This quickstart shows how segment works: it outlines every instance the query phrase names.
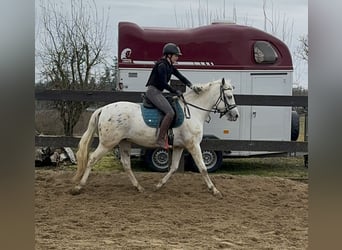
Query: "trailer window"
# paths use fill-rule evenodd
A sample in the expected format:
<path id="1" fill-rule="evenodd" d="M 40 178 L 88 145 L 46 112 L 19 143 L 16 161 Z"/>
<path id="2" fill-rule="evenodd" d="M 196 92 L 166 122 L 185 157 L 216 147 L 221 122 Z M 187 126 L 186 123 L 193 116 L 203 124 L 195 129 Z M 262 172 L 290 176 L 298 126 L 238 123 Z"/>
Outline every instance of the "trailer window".
<path id="1" fill-rule="evenodd" d="M 271 64 L 276 62 L 278 57 L 278 56 L 275 50 L 269 42 L 263 41 L 256 41 L 254 45 L 254 58 L 256 62 L 256 63 L 265 64 Z"/>

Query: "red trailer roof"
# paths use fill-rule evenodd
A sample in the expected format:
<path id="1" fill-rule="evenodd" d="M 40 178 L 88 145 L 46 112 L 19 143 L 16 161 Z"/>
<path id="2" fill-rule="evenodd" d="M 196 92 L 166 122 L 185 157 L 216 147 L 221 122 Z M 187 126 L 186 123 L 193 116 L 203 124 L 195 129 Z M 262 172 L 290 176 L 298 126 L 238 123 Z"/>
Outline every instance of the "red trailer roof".
<path id="1" fill-rule="evenodd" d="M 293 70 L 291 55 L 285 43 L 273 36 L 265 32 L 252 27 L 233 24 L 220 23 L 186 29 L 154 28 L 141 27 L 134 23 L 126 22 L 119 22 L 119 40 L 118 49 L 119 67 L 151 67 L 154 61 L 158 60 L 162 55 L 162 49 L 165 44 L 169 42 L 176 43 L 180 48 L 183 54 L 180 58 L 178 68 L 223 69 L 232 69 L 257 70 L 261 69 L 286 70 Z M 254 55 L 254 45 L 256 41 L 265 41 L 271 44 L 278 56 L 277 60 L 272 64 L 259 64 L 255 62 Z"/>

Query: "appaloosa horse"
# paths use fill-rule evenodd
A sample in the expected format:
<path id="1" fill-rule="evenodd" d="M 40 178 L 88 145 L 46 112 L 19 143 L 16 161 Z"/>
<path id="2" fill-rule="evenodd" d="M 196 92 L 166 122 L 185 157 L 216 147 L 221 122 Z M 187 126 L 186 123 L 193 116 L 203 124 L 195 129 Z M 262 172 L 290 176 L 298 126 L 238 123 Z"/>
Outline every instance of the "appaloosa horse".
<path id="1" fill-rule="evenodd" d="M 117 145 L 119 145 L 122 164 L 130 179 L 133 185 L 141 192 L 144 190 L 135 177 L 131 169 L 130 156 L 131 142 L 145 147 L 156 148 L 156 129 L 146 125 L 142 116 L 141 105 L 125 101 L 109 104 L 96 110 L 91 117 L 88 126 L 79 143 L 79 149 L 77 153 L 77 170 L 74 180 L 77 184 L 73 190 L 74 194 L 79 193 L 83 186 L 85 185 L 93 165 Z M 191 90 L 184 95 L 180 102 L 182 108 L 185 106 L 191 115 L 191 119 L 184 119 L 184 122 L 178 127 L 173 129 L 174 138 L 173 142 L 172 163 L 169 171 L 160 181 L 156 186 L 157 189 L 161 188 L 178 168 L 180 159 L 184 148 L 191 154 L 210 191 L 215 195 L 222 197 L 221 193 L 215 186 L 208 175 L 207 170 L 202 158 L 202 154 L 200 144 L 203 134 L 203 125 L 210 112 L 220 113 L 221 117 L 226 115 L 230 121 L 234 121 L 238 119 L 239 113 L 233 95 L 233 89 L 231 83 L 223 79 L 204 84 L 198 85 L 201 89 L 200 93 L 196 94 Z M 95 133 L 99 135 L 99 143 L 95 151 L 88 156 L 90 144 Z"/>

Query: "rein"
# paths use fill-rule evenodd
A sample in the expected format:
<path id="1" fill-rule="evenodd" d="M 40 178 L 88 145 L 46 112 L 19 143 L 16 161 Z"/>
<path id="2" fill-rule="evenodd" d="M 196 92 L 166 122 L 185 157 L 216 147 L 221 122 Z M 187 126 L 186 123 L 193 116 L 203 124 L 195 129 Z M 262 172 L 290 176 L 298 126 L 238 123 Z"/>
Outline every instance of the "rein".
<path id="1" fill-rule="evenodd" d="M 186 119 L 190 119 L 191 117 L 190 110 L 188 106 L 191 106 L 200 110 L 212 113 L 220 113 L 220 118 L 221 118 L 228 112 L 238 106 L 236 105 L 230 105 L 228 102 L 227 98 L 224 93 L 224 91 L 231 90 L 230 88 L 226 89 L 225 90 L 221 84 L 220 89 L 220 95 L 213 107 L 214 108 L 208 109 L 206 109 L 196 105 L 190 103 L 186 101 L 183 95 L 181 95 L 182 102 L 184 103 L 184 112 Z M 225 107 L 225 108 L 222 112 L 218 107 L 218 106 L 223 100 Z"/>

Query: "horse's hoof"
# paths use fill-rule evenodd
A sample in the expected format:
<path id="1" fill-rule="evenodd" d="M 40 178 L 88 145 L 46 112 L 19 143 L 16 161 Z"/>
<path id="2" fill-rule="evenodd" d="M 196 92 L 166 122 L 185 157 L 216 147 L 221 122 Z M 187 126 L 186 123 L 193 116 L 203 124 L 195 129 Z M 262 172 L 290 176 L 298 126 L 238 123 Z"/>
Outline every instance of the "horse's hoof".
<path id="1" fill-rule="evenodd" d="M 155 192 L 161 190 L 159 189 L 163 186 L 161 184 L 157 184 L 156 186 L 155 184 L 154 190 Z"/>
<path id="2" fill-rule="evenodd" d="M 76 188 L 72 188 L 70 191 L 70 194 L 74 195 L 78 195 L 81 194 L 81 188 L 77 187 L 74 187 Z"/>
<path id="3" fill-rule="evenodd" d="M 221 199 L 223 199 L 223 196 L 220 191 L 216 190 L 213 190 L 213 195 L 218 198 Z"/>
<path id="4" fill-rule="evenodd" d="M 143 193 L 145 190 L 143 187 L 139 185 L 137 188 L 138 192 Z"/>

